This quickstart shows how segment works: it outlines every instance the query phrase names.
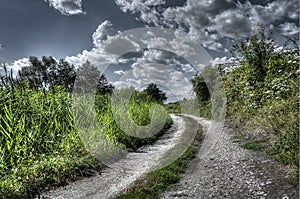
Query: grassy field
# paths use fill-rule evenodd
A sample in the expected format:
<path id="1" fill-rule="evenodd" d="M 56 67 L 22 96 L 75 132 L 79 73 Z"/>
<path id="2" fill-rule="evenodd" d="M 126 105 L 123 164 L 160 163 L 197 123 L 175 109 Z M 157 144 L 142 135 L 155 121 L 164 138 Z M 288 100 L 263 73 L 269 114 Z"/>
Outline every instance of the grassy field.
<path id="1" fill-rule="evenodd" d="M 48 187 L 63 185 L 85 176 L 93 175 L 101 170 L 104 166 L 93 153 L 92 148 L 87 147 L 86 141 L 80 132 L 84 130 L 89 133 L 88 136 L 101 135 L 111 143 L 121 148 L 129 150 L 135 150 L 144 144 L 151 143 L 168 128 L 171 126 L 172 121 L 170 117 L 166 116 L 166 121 L 164 125 L 156 135 L 144 139 L 132 136 L 123 131 L 116 122 L 112 111 L 112 107 L 109 102 L 110 95 L 103 96 L 93 95 L 94 99 L 94 103 L 90 103 L 89 99 L 85 95 L 84 100 L 77 98 L 75 100 L 73 95 L 60 88 L 50 91 L 43 89 L 31 89 L 22 87 L 15 84 L 5 84 L 0 90 L 0 148 L 1 152 L 0 167 L 0 198 L 31 198 L 39 194 L 39 192 Z M 129 107 L 114 107 L 122 111 L 127 108 L 125 112 L 131 116 L 138 125 L 153 124 L 150 121 L 160 119 L 161 115 L 149 114 L 149 110 L 158 103 L 147 98 L 139 96 L 138 91 L 130 98 Z M 93 125 L 87 126 L 87 119 L 96 119 L 97 127 L 103 127 L 95 130 Z M 83 117 L 77 117 L 77 113 L 84 114 L 90 114 L 91 110 L 96 118 Z M 85 112 L 76 112 L 75 105 L 83 108 Z M 151 125 L 148 130 L 151 131 Z"/>

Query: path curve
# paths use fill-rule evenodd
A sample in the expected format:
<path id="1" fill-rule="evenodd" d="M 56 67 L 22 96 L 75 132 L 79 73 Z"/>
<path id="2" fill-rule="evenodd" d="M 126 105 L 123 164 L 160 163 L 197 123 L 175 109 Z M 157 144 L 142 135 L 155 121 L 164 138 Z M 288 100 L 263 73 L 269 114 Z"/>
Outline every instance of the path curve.
<path id="1" fill-rule="evenodd" d="M 241 148 L 238 143 L 234 143 L 229 129 L 225 127 L 220 123 L 193 116 L 188 116 L 198 121 L 203 126 L 204 134 L 203 142 L 199 151 L 180 181 L 170 191 L 165 193 L 162 199 L 203 199 L 216 198 L 248 199 L 253 198 L 262 199 L 266 198 L 275 199 L 299 199 L 299 185 L 296 187 L 290 183 L 286 174 L 280 165 L 276 162 L 267 157 L 261 152 L 251 151 Z"/>
<path id="2" fill-rule="evenodd" d="M 50 191 L 41 195 L 41 197 L 53 199 L 104 199 L 112 198 L 118 195 L 123 190 L 129 187 L 134 182 L 147 173 L 159 166 L 160 160 L 166 156 L 170 150 L 183 142 L 185 134 L 185 123 L 182 117 L 171 114 L 173 124 L 171 128 L 152 145 L 148 145 L 141 148 L 135 153 L 128 153 L 126 157 L 114 163 L 102 171 L 100 175 L 98 175 L 80 180 L 63 187 Z"/>

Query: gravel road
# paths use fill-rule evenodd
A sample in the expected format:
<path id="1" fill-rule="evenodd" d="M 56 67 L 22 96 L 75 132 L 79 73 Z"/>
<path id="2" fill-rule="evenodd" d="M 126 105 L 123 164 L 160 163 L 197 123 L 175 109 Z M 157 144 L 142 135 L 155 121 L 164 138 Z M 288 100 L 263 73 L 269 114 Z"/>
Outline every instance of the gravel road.
<path id="1" fill-rule="evenodd" d="M 174 123 L 172 127 L 156 142 L 153 145 L 140 148 L 136 153 L 128 153 L 126 157 L 112 164 L 101 172 L 101 175 L 83 179 L 70 184 L 70 185 L 53 190 L 41 195 L 45 198 L 58 199 L 106 199 L 115 197 L 119 193 L 126 188 L 127 188 L 135 181 L 143 176 L 143 175 L 160 166 L 161 159 L 165 160 L 170 150 L 175 149 L 178 145 L 182 144 L 183 140 L 186 140 L 185 130 L 185 123 L 182 117 L 171 115 Z"/>
<path id="2" fill-rule="evenodd" d="M 251 151 L 243 149 L 236 143 L 232 142 L 232 136 L 229 129 L 224 127 L 220 123 L 203 119 L 198 117 L 190 116 L 199 122 L 203 126 L 205 135 L 203 142 L 196 158 L 191 162 L 190 166 L 179 183 L 173 186 L 169 192 L 165 193 L 162 199 L 174 199 L 178 198 L 185 199 L 198 199 L 219 198 L 246 199 L 255 198 L 262 199 L 266 198 L 275 199 L 299 199 L 299 187 L 291 185 L 287 175 L 279 164 L 267 157 L 261 152 Z"/>
<path id="3" fill-rule="evenodd" d="M 199 122 L 203 126 L 204 134 L 204 139 L 196 157 L 191 163 L 185 174 L 183 174 L 182 179 L 163 195 L 162 199 L 202 199 L 217 198 L 248 199 L 253 198 L 262 199 L 266 198 L 275 199 L 299 199 L 299 186 L 296 187 L 291 185 L 287 175 L 279 164 L 273 160 L 265 156 L 262 152 L 250 151 L 241 148 L 238 143 L 233 142 L 230 130 L 220 123 L 193 116 L 188 116 Z M 152 145 L 143 147 L 136 153 L 128 153 L 126 157 L 114 163 L 102 171 L 101 175 L 83 179 L 67 186 L 56 189 L 43 194 L 42 197 L 53 199 L 75 199 L 79 198 L 86 199 L 102 199 L 113 198 L 145 174 L 158 167 L 162 161 L 168 156 L 169 152 L 182 144 L 183 140 L 190 136 L 185 135 L 185 121 L 179 116 L 171 115 L 174 125 L 156 142 Z"/>

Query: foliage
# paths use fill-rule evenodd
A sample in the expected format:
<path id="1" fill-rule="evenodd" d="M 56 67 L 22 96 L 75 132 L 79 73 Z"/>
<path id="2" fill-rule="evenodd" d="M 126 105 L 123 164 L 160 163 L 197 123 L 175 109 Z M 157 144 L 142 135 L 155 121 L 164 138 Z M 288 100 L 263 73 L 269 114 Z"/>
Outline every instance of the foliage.
<path id="1" fill-rule="evenodd" d="M 220 121 L 224 119 L 225 115 L 226 107 L 226 94 L 225 96 L 223 81 L 219 71 L 211 65 L 207 65 L 202 72 L 195 75 L 192 81 L 194 91 L 196 95 L 197 99 L 199 105 L 200 115 L 204 117 L 209 118 Z"/>
<path id="2" fill-rule="evenodd" d="M 99 78 L 101 74 L 101 73 L 97 68 L 97 67 L 93 65 L 88 61 L 87 61 L 81 65 L 77 70 L 76 77 L 76 79 L 74 87 L 75 92 L 84 91 L 85 93 L 89 93 L 95 90 L 98 83 Z"/>
<path id="3" fill-rule="evenodd" d="M 210 93 L 207 85 L 204 78 L 202 76 L 198 75 L 196 75 L 192 81 L 193 85 L 194 92 L 196 93 L 197 98 L 199 102 L 203 102 L 204 103 L 209 101 L 210 99 Z"/>
<path id="4" fill-rule="evenodd" d="M 263 29 L 262 31 L 254 34 L 254 36 L 235 46 L 234 50 L 236 54 L 241 55 L 238 59 L 240 64 L 230 72 L 224 75 L 224 80 L 228 103 L 227 110 L 227 115 L 241 129 L 242 133 L 250 135 L 252 138 L 259 137 L 271 137 L 270 141 L 271 149 L 268 149 L 277 159 L 284 163 L 299 166 L 299 122 L 298 118 L 299 98 L 298 75 L 299 77 L 299 49 L 295 40 L 289 39 L 281 48 L 272 35 L 268 35 Z"/>
<path id="5" fill-rule="evenodd" d="M 4 198 L 32 198 L 47 186 L 51 186 L 62 185 L 71 180 L 75 180 L 82 176 L 89 176 L 100 170 L 104 166 L 92 156 L 93 154 L 82 140 L 81 131 L 75 124 L 74 117 L 74 94 L 68 93 L 64 85 L 54 86 L 50 89 L 43 87 L 36 87 L 36 85 L 46 85 L 43 78 L 37 79 L 39 84 L 24 84 L 24 79 L 19 80 L 13 78 L 11 74 L 7 73 L 2 79 L 2 83 L 0 89 L 0 149 L 1 153 L 0 166 L 0 195 Z M 116 123 L 111 111 L 111 104 L 110 102 L 111 92 L 101 95 L 95 91 L 94 95 L 82 96 L 87 98 L 90 96 L 94 103 L 82 104 L 92 100 L 80 101 L 79 106 L 90 110 L 85 112 L 92 115 L 80 115 L 87 120 L 95 113 L 97 122 L 99 129 L 87 129 L 87 130 L 98 134 L 100 129 L 109 140 L 129 149 L 135 149 L 144 144 L 153 142 L 160 135 L 171 125 L 171 121 L 168 117 L 165 127 L 156 135 L 145 139 L 132 137 L 122 131 Z M 132 118 L 140 125 L 148 124 L 150 119 L 149 111 L 157 102 L 151 101 L 149 97 L 139 102 L 135 101 L 137 97 L 132 97 L 132 102 L 128 110 Z M 36 65 L 42 66 L 47 64 L 45 59 Z M 104 78 L 103 86 L 110 85 Z M 35 61 L 39 62 L 36 58 Z"/>
<path id="6" fill-rule="evenodd" d="M 108 81 L 104 74 L 101 74 L 101 75 L 99 79 L 98 85 L 97 92 L 99 95 L 111 94 L 113 92 L 114 88 L 114 86 L 108 82 Z"/>
<path id="7" fill-rule="evenodd" d="M 16 85 L 10 89 L 6 88 L 0 90 L 1 111 L 0 122 L 0 148 L 1 152 L 0 167 L 1 174 L 0 177 L 0 193 L 5 198 L 23 198 L 44 187 L 49 183 L 56 184 L 65 181 L 68 175 L 80 174 L 81 170 L 78 164 L 86 164 L 85 169 L 93 169 L 97 163 L 92 157 L 88 155 L 79 137 L 74 128 L 72 114 L 70 105 L 71 101 L 70 95 L 62 89 L 58 88 L 52 91 L 42 91 L 29 89 L 25 90 Z M 48 176 L 51 172 L 54 175 Z M 43 173 L 46 169 L 48 173 Z M 63 166 L 65 161 L 67 164 Z"/>
<path id="8" fill-rule="evenodd" d="M 126 88 L 115 92 L 114 104 L 110 103 L 111 94 L 107 94 L 103 96 L 96 96 L 97 104 L 96 109 L 102 114 L 98 114 L 99 122 L 103 125 L 103 130 L 108 136 L 111 141 L 123 144 L 127 148 L 134 150 L 145 144 L 149 144 L 155 140 L 168 128 L 171 126 L 172 122 L 171 118 L 167 116 L 165 111 L 161 112 L 158 106 L 158 102 L 152 98 L 152 96 L 147 95 L 142 91 L 140 92 L 136 91 L 132 88 Z M 163 122 L 161 126 L 156 126 L 159 122 Z M 116 128 L 111 128 L 108 126 L 113 126 Z M 161 130 L 156 133 L 156 129 Z M 162 119 L 166 117 L 165 121 Z M 144 136 L 147 139 L 143 139 Z"/>
<path id="9" fill-rule="evenodd" d="M 163 101 L 167 100 L 166 94 L 158 88 L 156 84 L 152 83 L 153 84 L 149 84 L 147 88 L 145 89 L 145 93 L 150 96 L 151 96 L 152 99 L 162 103 Z"/>
<path id="10" fill-rule="evenodd" d="M 100 95 L 104 95 L 107 93 L 112 93 L 114 86 L 107 81 L 107 79 L 104 74 L 101 74 L 97 67 L 92 64 L 88 61 L 87 61 L 81 65 L 78 69 L 76 73 L 75 90 L 76 92 L 80 92 L 83 91 L 86 93 L 90 93 L 94 91 L 95 89 Z"/>
<path id="11" fill-rule="evenodd" d="M 242 145 L 243 148 L 250 150 L 259 150 L 267 148 L 267 144 L 268 146 L 267 142 L 270 140 L 268 138 L 264 138 L 259 140 L 250 141 Z"/>
<path id="12" fill-rule="evenodd" d="M 218 80 L 219 77 L 215 78 L 211 75 L 217 74 L 211 66 L 207 66 L 201 75 L 195 76 L 193 80 L 194 90 L 200 105 L 200 115 L 213 118 L 213 114 L 208 115 L 207 110 L 219 104 L 225 103 L 222 100 L 218 102 L 222 97 L 221 93 L 216 92 L 216 88 L 224 86 L 227 100 L 227 107 L 226 114 L 228 120 L 238 127 L 238 131 L 243 137 L 247 137 L 255 140 L 259 139 L 270 138 L 267 145 L 250 141 L 245 147 L 262 149 L 268 146 L 267 151 L 272 154 L 281 162 L 299 167 L 299 118 L 298 114 L 299 106 L 299 53 L 298 40 L 289 37 L 281 48 L 271 33 L 262 28 L 254 33 L 253 36 L 235 45 L 232 49 L 232 54 L 236 59 L 238 64 L 231 67 L 229 71 L 227 65 L 219 65 L 217 69 L 222 77 L 223 85 L 219 83 L 214 84 L 210 80 Z M 212 114 L 216 110 L 210 110 Z"/>
<path id="13" fill-rule="evenodd" d="M 245 39 L 247 40 L 234 45 L 231 51 L 234 57 L 238 58 L 239 62 L 243 65 L 247 65 L 253 69 L 251 71 L 253 80 L 257 82 L 263 81 L 267 74 L 268 64 L 272 60 L 276 46 L 275 39 L 262 28 L 258 33 L 255 33 L 252 37 Z"/>
<path id="14" fill-rule="evenodd" d="M 41 88 L 54 89 L 58 86 L 61 86 L 69 92 L 72 91 L 76 75 L 75 67 L 62 59 L 58 63 L 54 58 L 50 56 L 50 57 L 43 56 L 41 61 L 37 57 L 31 56 L 29 60 L 31 64 L 30 66 L 23 67 L 19 72 L 20 79 L 22 80 L 23 84 L 27 85 L 31 88 L 39 89 Z"/>
<path id="15" fill-rule="evenodd" d="M 170 113 L 181 113 L 180 103 L 178 102 L 174 102 L 176 103 L 169 103 L 165 105 L 165 107 L 169 114 Z"/>

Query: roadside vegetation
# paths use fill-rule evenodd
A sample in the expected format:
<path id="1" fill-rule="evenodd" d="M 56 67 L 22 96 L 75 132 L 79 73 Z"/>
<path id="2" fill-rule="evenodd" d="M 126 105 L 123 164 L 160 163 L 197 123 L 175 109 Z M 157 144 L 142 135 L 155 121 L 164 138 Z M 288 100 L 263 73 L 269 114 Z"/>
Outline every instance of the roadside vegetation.
<path id="1" fill-rule="evenodd" d="M 262 29 L 246 40 L 235 45 L 232 50 L 233 57 L 236 59 L 236 63 L 231 66 L 220 65 L 214 68 L 222 77 L 227 99 L 227 110 L 226 115 L 227 119 L 233 126 L 242 143 L 244 148 L 258 150 L 265 150 L 279 161 L 295 168 L 296 174 L 298 177 L 299 167 L 299 72 L 299 53 L 298 40 L 291 38 L 287 38 L 284 45 L 279 45 L 276 41 L 272 34 Z M 194 79 L 194 88 L 198 97 L 199 102 L 206 105 L 201 107 L 202 116 L 211 117 L 206 111 L 211 107 L 207 101 L 209 94 L 202 76 L 198 75 Z M 214 67 L 208 66 L 208 70 Z"/>
<path id="2" fill-rule="evenodd" d="M 197 131 L 196 137 L 191 145 L 178 159 L 168 166 L 161 169 L 156 170 L 149 173 L 141 179 L 134 183 L 134 185 L 132 186 L 122 194 L 117 197 L 119 199 L 159 199 L 164 192 L 168 190 L 171 186 L 176 183 L 180 180 L 181 176 L 189 165 L 191 160 L 194 158 L 200 146 L 203 131 L 198 122 L 192 119 L 187 117 L 182 117 L 186 123 L 186 127 L 185 131 Z"/>
<path id="3" fill-rule="evenodd" d="M 32 198 L 38 195 L 42 190 L 55 186 L 64 185 L 81 177 L 93 175 L 101 171 L 101 168 L 105 167 L 86 145 L 74 120 L 76 116 L 74 110 L 74 90 L 84 88 L 86 93 L 92 93 L 91 89 L 95 89 L 93 104 L 83 104 L 87 101 L 82 101 L 79 105 L 95 112 L 97 122 L 105 127 L 98 132 L 111 142 L 126 150 L 135 150 L 142 145 L 152 142 L 167 129 L 171 126 L 171 118 L 167 117 L 163 128 L 158 134 L 145 139 L 128 135 L 120 129 L 113 117 L 110 102 L 110 98 L 114 88 L 107 80 L 105 76 L 98 71 L 96 67 L 87 62 L 77 70 L 62 59 L 58 62 L 51 57 L 43 57 L 42 61 L 34 57 L 30 58 L 31 65 L 22 69 L 19 73 L 18 78 L 13 77 L 13 74 L 6 70 L 6 74 L 1 77 L 0 96 L 0 151 L 0 198 Z M 162 104 L 165 96 L 159 89 L 154 90 L 163 97 L 158 99 L 156 93 L 151 93 L 157 85 L 153 85 L 142 92 L 134 91 L 127 108 L 130 115 L 138 125 L 151 124 L 151 119 L 156 120 L 158 116 L 154 114 L 148 115 L 152 106 Z M 85 75 L 95 74 L 94 79 Z M 77 73 L 78 81 L 73 85 Z"/>
<path id="4" fill-rule="evenodd" d="M 284 164 L 290 165 L 295 168 L 296 177 L 299 171 L 299 50 L 297 41 L 289 38 L 281 48 L 271 34 L 262 29 L 246 40 L 235 45 L 232 50 L 233 55 L 236 59 L 236 64 L 230 67 L 222 65 L 215 67 L 207 66 L 203 73 L 195 76 L 193 80 L 194 90 L 198 99 L 192 102 L 187 100 L 163 106 L 166 96 L 155 84 L 151 84 L 143 91 L 136 91 L 132 88 L 117 91 L 118 95 L 114 97 L 114 88 L 100 72 L 89 62 L 84 63 L 78 70 L 63 60 L 57 61 L 51 57 L 43 57 L 41 61 L 35 57 L 30 57 L 30 66 L 22 68 L 17 78 L 5 68 L 6 75 L 1 76 L 0 89 L 0 198 L 32 198 L 36 196 L 43 190 L 50 187 L 64 185 L 81 177 L 93 175 L 106 166 L 97 158 L 100 154 L 95 154 L 102 139 L 96 140 L 101 136 L 121 149 L 134 151 L 143 145 L 152 143 L 171 126 L 172 121 L 163 107 L 169 112 L 181 113 L 181 108 L 184 104 L 199 103 L 200 113 L 195 113 L 208 118 L 213 118 L 213 113 L 211 101 L 218 104 L 218 93 L 211 94 L 219 85 L 209 81 L 214 73 L 218 73 L 222 79 L 226 93 L 227 103 L 226 119 L 236 128 L 235 132 L 242 143 L 242 147 L 253 150 L 264 150 Z M 170 165 L 162 169 L 150 173 L 128 190 L 120 198 L 157 198 L 173 183 L 177 182 L 197 150 L 202 132 L 199 131 L 194 143 L 180 158 Z M 187 129 L 197 127 L 197 122 L 184 118 L 188 122 Z M 96 141 L 93 146 L 88 146 L 89 141 Z M 140 126 L 147 130 L 141 132 Z M 74 92 L 80 94 L 75 98 Z M 75 104 L 80 109 L 74 109 Z M 94 127 L 92 121 L 97 121 Z M 159 129 L 154 135 L 150 134 Z M 107 152 L 113 154 L 113 150 Z M 85 116 L 95 116 L 90 118 Z"/>

